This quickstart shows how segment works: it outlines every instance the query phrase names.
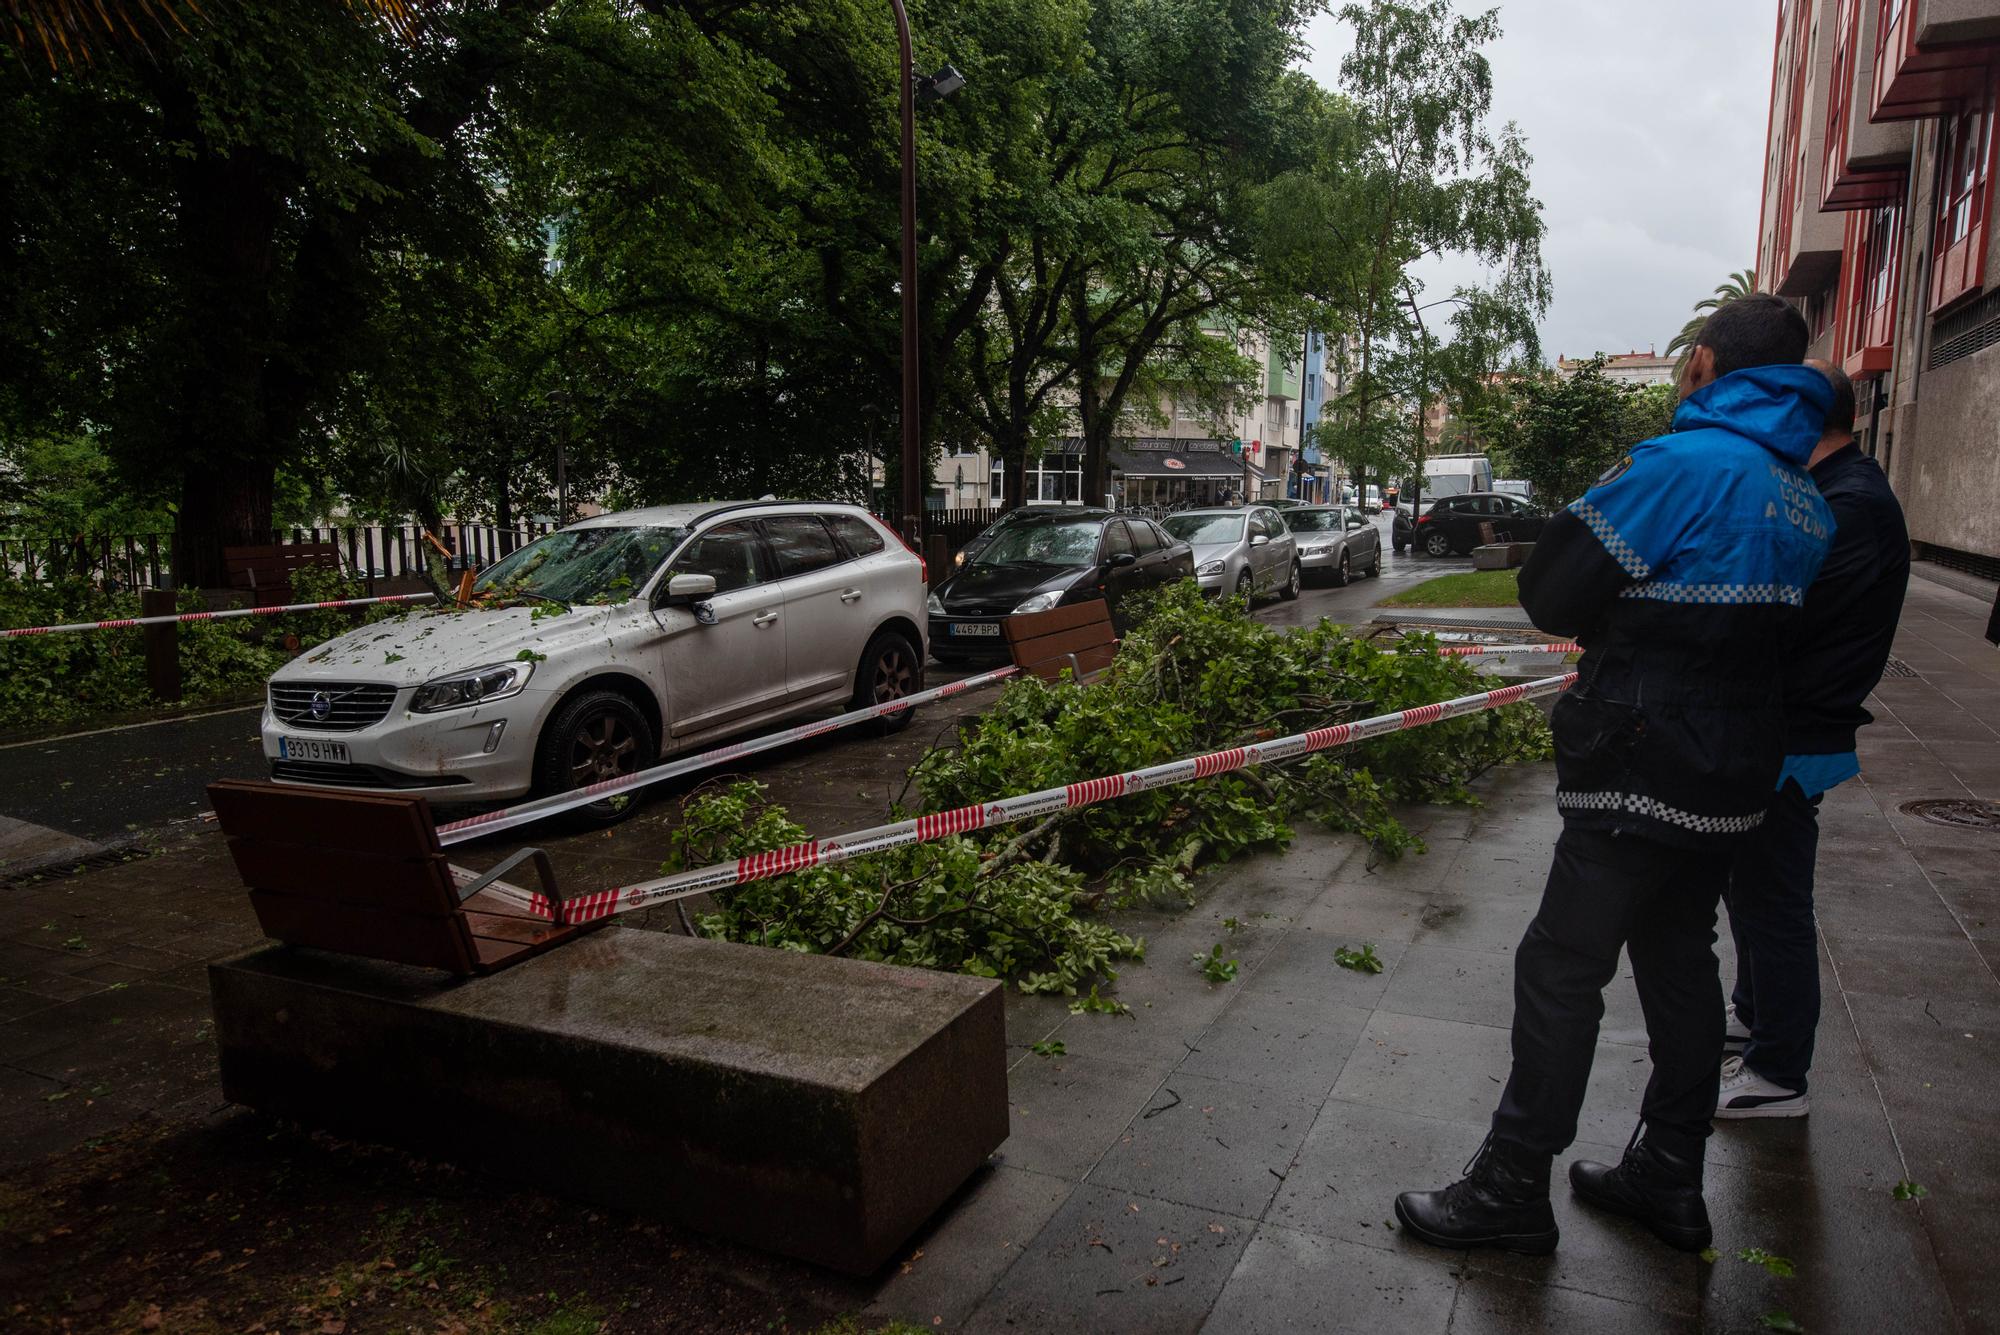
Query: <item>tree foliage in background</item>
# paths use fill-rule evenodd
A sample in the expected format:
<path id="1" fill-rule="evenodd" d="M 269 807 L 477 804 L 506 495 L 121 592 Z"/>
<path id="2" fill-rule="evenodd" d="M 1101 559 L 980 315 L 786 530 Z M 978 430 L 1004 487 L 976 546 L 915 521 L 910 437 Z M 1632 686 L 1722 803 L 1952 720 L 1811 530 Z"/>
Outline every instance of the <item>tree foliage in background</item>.
<path id="1" fill-rule="evenodd" d="M 1484 428 L 1494 439 L 1504 475 L 1532 482 L 1538 502 L 1554 508 L 1577 498 L 1638 442 L 1668 433 L 1677 401 L 1672 390 L 1664 386 L 1629 386 L 1606 377 L 1603 357 L 1579 362 L 1570 376 L 1546 373 L 1509 380 L 1504 396 L 1483 415 Z"/>
<path id="2" fill-rule="evenodd" d="M 0 44 L 0 237 L 0 520 L 27 530 L 173 525 L 175 572 L 184 585 L 220 584 L 222 547 L 308 517 L 514 519 L 554 512 L 560 492 L 644 502 L 772 492 L 863 498 L 877 460 L 894 474 L 899 406 L 897 66 L 893 25 L 879 0 L 443 0 L 412 10 L 390 3 L 171 6 L 185 20 L 136 45 L 93 38 L 86 65 Z M 1488 132 L 1490 20 L 1450 20 L 1438 3 L 1348 6 L 1362 41 L 1336 95 L 1292 68 L 1316 0 L 913 0 L 918 67 L 957 63 L 968 87 L 919 113 L 922 427 L 931 444 L 995 449 L 1017 500 L 1021 466 L 1058 436 L 1081 435 L 1095 492 L 1109 445 L 1171 397 L 1224 417 L 1261 396 L 1263 369 L 1236 356 L 1235 333 L 1256 328 L 1293 347 L 1307 322 L 1366 336 L 1350 435 L 1393 431 L 1506 355 L 1547 300 L 1525 152 L 1512 131 Z M 1456 294 L 1451 340 L 1439 335 L 1410 266 L 1453 249 L 1475 254 L 1503 276 L 1483 290 Z"/>

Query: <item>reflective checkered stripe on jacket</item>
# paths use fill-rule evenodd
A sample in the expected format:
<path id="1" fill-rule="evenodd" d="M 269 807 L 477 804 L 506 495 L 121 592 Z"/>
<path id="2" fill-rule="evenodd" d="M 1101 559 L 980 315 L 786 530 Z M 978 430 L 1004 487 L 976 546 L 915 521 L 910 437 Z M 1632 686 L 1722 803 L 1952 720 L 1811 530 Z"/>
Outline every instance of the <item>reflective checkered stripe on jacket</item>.
<path id="1" fill-rule="evenodd" d="M 1558 789 L 1556 800 L 1559 810 L 1622 813 L 1650 818 L 1699 834 L 1725 835 L 1746 833 L 1760 826 L 1765 817 L 1765 811 L 1736 815 L 1707 815 L 1686 811 L 1641 794 L 1613 792 L 1578 792 Z"/>

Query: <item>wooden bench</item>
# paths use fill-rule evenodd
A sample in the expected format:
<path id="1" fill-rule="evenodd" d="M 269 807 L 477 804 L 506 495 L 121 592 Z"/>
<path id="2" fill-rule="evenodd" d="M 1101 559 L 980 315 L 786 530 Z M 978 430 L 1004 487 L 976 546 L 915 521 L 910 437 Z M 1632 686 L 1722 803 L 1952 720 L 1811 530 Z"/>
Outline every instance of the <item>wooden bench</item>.
<path id="1" fill-rule="evenodd" d="M 548 900 L 562 900 L 547 855 L 538 848 L 523 849 L 484 874 L 454 867 L 446 860 L 424 797 L 349 793 L 281 786 L 259 781 L 225 780 L 209 785 L 210 798 L 265 935 L 288 944 L 468 975 L 493 973 L 567 941 L 602 922 L 581 927 L 556 925 L 494 894 L 492 887 L 514 890 L 498 878 L 532 860 Z"/>
<path id="2" fill-rule="evenodd" d="M 339 569 L 339 549 L 331 542 L 257 546 L 225 547 L 224 566 L 229 587 L 250 591 L 254 607 L 282 606 L 293 599 L 292 574 L 300 568 Z"/>
<path id="3" fill-rule="evenodd" d="M 1108 668 L 1115 656 L 1118 641 L 1106 601 L 1098 599 L 1055 608 L 1046 612 L 1010 616 L 1001 622 L 1013 663 L 1023 671 L 1046 681 L 1054 681 L 1067 669 L 1079 682 Z"/>

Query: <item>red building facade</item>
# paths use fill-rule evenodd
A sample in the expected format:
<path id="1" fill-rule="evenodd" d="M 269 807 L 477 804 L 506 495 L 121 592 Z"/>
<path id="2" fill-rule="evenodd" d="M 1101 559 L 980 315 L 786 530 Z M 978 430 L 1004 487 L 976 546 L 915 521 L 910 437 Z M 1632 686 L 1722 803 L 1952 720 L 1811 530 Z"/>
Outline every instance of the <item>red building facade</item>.
<path id="1" fill-rule="evenodd" d="M 1905 504 L 1914 541 L 1934 555 L 2000 575 L 2000 254 L 1993 221 L 2000 98 L 2000 0 L 1779 0 L 1757 266 L 1760 286 L 1799 303 L 1815 333 L 1814 354 L 1839 362 L 1857 382 L 1859 439 L 1883 463 Z"/>

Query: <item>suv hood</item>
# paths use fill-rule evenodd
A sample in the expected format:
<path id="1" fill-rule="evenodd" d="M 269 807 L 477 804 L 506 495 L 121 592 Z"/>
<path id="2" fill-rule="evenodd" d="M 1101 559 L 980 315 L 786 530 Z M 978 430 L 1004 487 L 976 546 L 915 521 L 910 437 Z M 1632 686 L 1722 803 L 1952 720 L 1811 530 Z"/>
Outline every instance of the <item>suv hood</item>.
<path id="1" fill-rule="evenodd" d="M 636 600 L 609 606 L 579 606 L 569 612 L 535 618 L 533 607 L 444 612 L 431 610 L 359 627 L 308 651 L 273 674 L 273 682 L 363 682 L 412 687 L 439 676 L 517 659 L 525 650 L 547 657 L 587 643 L 602 649 L 611 640 L 652 623 L 644 602 Z"/>

